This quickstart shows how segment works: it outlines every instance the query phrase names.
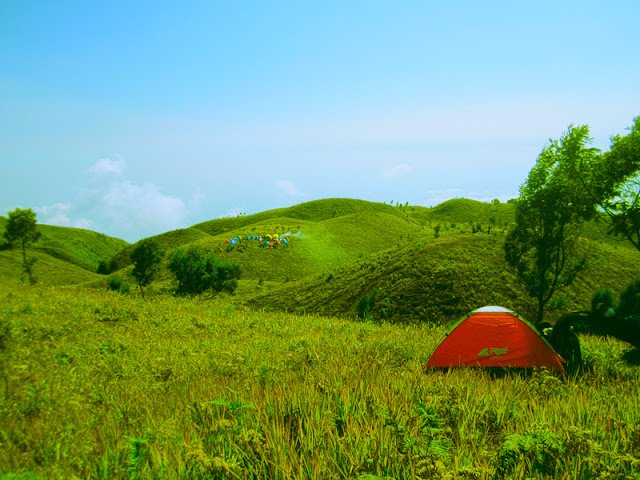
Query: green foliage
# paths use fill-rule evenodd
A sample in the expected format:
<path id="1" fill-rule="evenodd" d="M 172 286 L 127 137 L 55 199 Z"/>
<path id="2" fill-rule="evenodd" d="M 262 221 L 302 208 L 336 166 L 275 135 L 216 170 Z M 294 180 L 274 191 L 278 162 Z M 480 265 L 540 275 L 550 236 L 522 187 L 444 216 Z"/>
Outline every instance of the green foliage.
<path id="1" fill-rule="evenodd" d="M 627 285 L 620 293 L 619 302 L 615 302 L 611 289 L 601 289 L 594 294 L 592 300 L 586 328 L 593 333 L 611 335 L 617 338 L 630 343 L 640 349 L 640 279 L 636 278 Z"/>
<path id="2" fill-rule="evenodd" d="M 377 296 L 377 292 L 374 288 L 374 290 L 364 295 L 358 302 L 356 309 L 357 315 L 360 319 L 365 320 L 370 320 L 372 311 L 375 304 L 375 297 Z"/>
<path id="3" fill-rule="evenodd" d="M 584 182 L 594 175 L 592 167 L 601 154 L 597 149 L 587 147 L 591 142 L 588 126 L 570 127 L 559 140 L 553 140 L 543 149 L 520 191 L 520 197 L 516 207 L 516 222 L 505 240 L 504 246 L 506 261 L 513 269 L 529 295 L 537 300 L 538 308 L 536 322 L 543 322 L 545 307 L 557 290 L 571 285 L 586 264 L 586 256 L 578 241 L 580 224 L 594 217 L 596 200 L 584 186 Z"/>
<path id="4" fill-rule="evenodd" d="M 620 294 L 620 299 L 617 313 L 620 333 L 617 337 L 628 341 L 640 349 L 640 279 L 636 279 L 627 286 Z"/>
<path id="5" fill-rule="evenodd" d="M 633 317 L 640 318 L 640 279 L 636 279 L 628 285 L 625 288 L 620 294 L 620 298 L 618 312 L 622 317 Z"/>
<path id="6" fill-rule="evenodd" d="M 610 338 L 583 337 L 588 368 L 580 377 L 561 377 L 542 370 L 526 375 L 511 372 L 497 378 L 482 370 L 463 369 L 425 373 L 423 364 L 446 330 L 432 325 L 395 325 L 256 311 L 228 304 L 229 297 L 218 297 L 205 302 L 166 295 L 146 304 L 135 297 L 114 295 L 101 289 L 40 286 L 32 290 L 0 281 L 0 321 L 10 333 L 0 354 L 0 477 L 129 479 L 134 478 L 453 478 L 465 479 L 504 478 L 637 478 L 640 431 L 636 410 L 640 370 L 624 362 L 625 344 Z"/>
<path id="7" fill-rule="evenodd" d="M 126 282 L 121 276 L 117 275 L 113 275 L 108 278 L 107 282 L 107 286 L 109 290 L 115 291 L 119 293 L 125 294 L 129 292 L 129 286 Z"/>
<path id="8" fill-rule="evenodd" d="M 23 209 L 18 208 L 8 213 L 8 220 L 5 226 L 4 237 L 10 245 L 17 243 L 21 245 L 23 264 L 23 271 L 28 277 L 30 283 L 34 284 L 36 281 L 33 271 L 33 266 L 36 261 L 33 257 L 28 259 L 26 253 L 26 248 L 40 237 L 41 233 L 38 231 L 37 226 L 36 214 L 30 209 Z"/>
<path id="9" fill-rule="evenodd" d="M 600 312 L 604 315 L 610 308 L 615 309 L 616 305 L 614 298 L 614 294 L 611 289 L 605 288 L 606 289 L 601 289 L 595 292 L 592 298 L 591 303 L 591 312 Z"/>
<path id="10" fill-rule="evenodd" d="M 8 220 L 5 226 L 4 238 L 11 244 L 19 242 L 23 249 L 27 246 L 36 241 L 40 236 L 37 226 L 36 214 L 30 209 L 22 209 L 18 208 L 8 213 Z"/>
<path id="11" fill-rule="evenodd" d="M 164 254 L 160 249 L 157 243 L 152 239 L 146 239 L 137 243 L 131 251 L 130 256 L 134 264 L 134 268 L 129 274 L 134 278 L 140 289 L 141 294 L 144 299 L 144 292 L 143 288 L 150 284 L 154 278 L 160 266 L 160 263 Z"/>
<path id="12" fill-rule="evenodd" d="M 186 249 L 180 248 L 174 250 L 169 259 L 168 267 L 177 280 L 176 295 L 197 295 L 209 291 L 216 293 L 221 292 L 234 293 L 236 289 L 242 271 L 238 265 L 222 261 L 199 246 L 193 246 Z"/>
<path id="13" fill-rule="evenodd" d="M 556 295 L 550 300 L 548 304 L 549 308 L 557 310 L 565 308 L 568 302 L 568 299 L 566 295 Z"/>
<path id="14" fill-rule="evenodd" d="M 496 459 L 496 478 L 510 478 L 533 474 L 554 475 L 560 465 L 565 449 L 563 441 L 557 434 L 546 430 L 536 430 L 517 434 L 508 435 L 500 447 Z"/>
<path id="15" fill-rule="evenodd" d="M 610 151 L 606 153 L 598 168 L 599 176 L 590 188 L 597 192 L 604 185 L 612 189 L 600 204 L 607 214 L 611 228 L 610 233 L 624 237 L 638 250 L 640 250 L 640 116 L 634 119 L 634 123 L 626 136 L 617 135 L 612 138 Z"/>
<path id="16" fill-rule="evenodd" d="M 139 480 L 147 476 L 141 474 L 147 461 L 148 453 L 149 453 L 148 444 L 150 439 L 150 435 L 140 438 L 131 438 L 129 442 L 129 453 L 127 467 L 127 471 L 129 480 Z"/>
<path id="17" fill-rule="evenodd" d="M 100 261 L 97 269 L 97 273 L 99 274 L 106 275 L 111 273 L 117 270 L 117 264 L 114 258 L 109 261 L 103 260 Z"/>

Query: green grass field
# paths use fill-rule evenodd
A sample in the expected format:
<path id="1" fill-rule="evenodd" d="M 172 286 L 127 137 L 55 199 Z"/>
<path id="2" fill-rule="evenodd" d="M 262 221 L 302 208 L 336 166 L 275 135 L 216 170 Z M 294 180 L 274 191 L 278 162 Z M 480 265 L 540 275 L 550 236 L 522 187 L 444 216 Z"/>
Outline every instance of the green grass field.
<path id="1" fill-rule="evenodd" d="M 106 290 L 108 276 L 95 274 L 98 263 L 115 261 L 118 276 L 130 283 L 130 244 L 94 232 L 41 225 L 42 238 L 27 250 L 35 259 L 36 286 L 22 282 L 21 251 L 0 248 L 0 480 L 92 478 L 109 479 L 286 479 L 290 478 L 401 479 L 520 479 L 531 478 L 640 479 L 640 374 L 636 351 L 615 339 L 581 336 L 585 369 L 575 376 L 554 375 L 544 370 L 498 373 L 480 370 L 424 371 L 423 366 L 451 322 L 471 310 L 487 304 L 503 305 L 531 318 L 536 307 L 504 263 L 503 233 L 513 219 L 513 204 L 488 204 L 458 198 L 433 208 L 383 204 L 347 199 L 326 199 L 247 216 L 214 220 L 154 237 L 167 256 L 174 248 L 199 245 L 242 267 L 243 276 L 234 296 L 179 298 L 172 296 L 172 280 L 165 268 L 147 289 L 146 303 L 134 288 L 125 296 Z M 552 321 L 567 311 L 589 309 L 592 293 L 604 287 L 619 293 L 640 271 L 639 252 L 607 236 L 601 225 L 591 224 L 586 230 L 581 246 L 590 253 L 588 267 L 571 287 L 558 293 L 546 311 Z M 287 233 L 290 246 L 269 249 L 247 239 L 240 250 L 224 243 L 231 237 Z M 358 304 L 366 296 L 371 302 L 366 322 L 357 317 Z M 0 216 L 0 236 L 6 220 Z"/>
<path id="2" fill-rule="evenodd" d="M 640 472 L 640 372 L 622 359 L 627 346 L 615 340 L 581 337 L 587 369 L 573 378 L 553 375 L 543 370 L 499 375 L 473 369 L 425 373 L 423 366 L 445 329 L 429 325 L 384 325 L 323 317 L 259 312 L 234 306 L 224 300 L 193 300 L 162 296 L 145 303 L 138 297 L 97 290 L 55 287 L 30 287 L 5 281 L 0 286 L 0 478 L 186 478 L 447 478 L 468 479 L 501 478 L 636 478 Z"/>

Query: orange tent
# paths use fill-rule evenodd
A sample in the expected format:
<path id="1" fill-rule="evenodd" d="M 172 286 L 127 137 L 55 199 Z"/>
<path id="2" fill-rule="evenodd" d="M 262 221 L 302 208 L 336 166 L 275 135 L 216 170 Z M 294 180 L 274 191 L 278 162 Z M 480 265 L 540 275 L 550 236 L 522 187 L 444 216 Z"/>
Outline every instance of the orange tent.
<path id="1" fill-rule="evenodd" d="M 555 371 L 564 371 L 563 359 L 533 326 L 514 312 L 502 307 L 490 306 L 475 310 L 460 320 L 446 335 L 429 358 L 426 367 L 444 368 L 465 366 L 470 367 L 545 367 Z"/>

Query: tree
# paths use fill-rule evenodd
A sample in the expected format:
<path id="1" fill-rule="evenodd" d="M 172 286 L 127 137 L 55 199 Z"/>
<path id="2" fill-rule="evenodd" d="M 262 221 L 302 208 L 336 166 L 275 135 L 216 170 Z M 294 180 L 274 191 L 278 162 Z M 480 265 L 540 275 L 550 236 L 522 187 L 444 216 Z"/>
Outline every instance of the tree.
<path id="1" fill-rule="evenodd" d="M 603 201 L 598 202 L 606 215 L 604 219 L 608 219 L 610 226 L 610 233 L 625 237 L 636 249 L 640 250 L 640 116 L 634 119 L 634 124 L 629 129 L 629 133 L 624 136 L 617 135 L 612 138 L 610 151 L 605 154 L 599 166 L 599 174 L 595 184 L 588 186 L 597 195 L 599 186 L 603 183 L 614 181 L 615 183 L 613 191 L 609 196 L 605 196 Z"/>
<path id="2" fill-rule="evenodd" d="M 97 269 L 97 273 L 99 274 L 106 275 L 111 273 L 118 269 L 117 263 L 115 259 L 111 259 L 110 261 L 102 260 L 100 261 Z"/>
<path id="3" fill-rule="evenodd" d="M 144 298 L 144 292 L 143 288 L 150 284 L 153 280 L 158 270 L 164 254 L 158 246 L 156 241 L 152 239 L 144 239 L 136 244 L 130 253 L 130 257 L 134 263 L 134 268 L 130 274 L 135 280 L 139 287 L 143 300 Z"/>
<path id="4" fill-rule="evenodd" d="M 27 246 L 36 241 L 41 235 L 37 228 L 36 214 L 30 209 L 23 209 L 18 208 L 8 213 L 8 221 L 5 228 L 4 236 L 11 246 L 18 242 L 21 244 L 24 271 L 27 275 L 31 284 L 35 283 L 35 278 L 33 275 L 33 265 L 37 259 L 34 258 L 28 259 L 26 252 Z"/>
<path id="5" fill-rule="evenodd" d="M 228 293 L 234 293 L 237 287 L 237 281 L 241 275 L 241 270 L 238 265 L 224 262 L 202 248 L 198 246 L 192 246 L 187 249 L 179 248 L 172 253 L 169 259 L 168 267 L 177 280 L 176 295 L 196 295 L 209 291 L 216 293 L 224 291 Z"/>
<path id="6" fill-rule="evenodd" d="M 551 140 L 540 154 L 526 181 L 522 186 L 516 208 L 515 226 L 510 231 L 505 239 L 504 248 L 506 259 L 527 291 L 537 302 L 536 323 L 543 322 L 545 307 L 556 291 L 571 284 L 586 263 L 586 254 L 579 244 L 578 237 L 581 224 L 595 215 L 596 209 L 591 194 L 585 190 L 582 183 L 585 179 L 590 182 L 594 171 L 593 165 L 599 160 L 601 152 L 588 146 L 591 142 L 588 126 L 570 126 L 565 134 L 558 140 Z"/>

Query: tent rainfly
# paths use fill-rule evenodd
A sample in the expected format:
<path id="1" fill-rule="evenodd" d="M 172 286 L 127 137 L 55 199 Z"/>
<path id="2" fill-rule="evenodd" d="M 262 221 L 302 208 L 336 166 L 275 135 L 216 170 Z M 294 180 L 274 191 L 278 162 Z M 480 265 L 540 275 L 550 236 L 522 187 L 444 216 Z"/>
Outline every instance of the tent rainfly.
<path id="1" fill-rule="evenodd" d="M 522 368 L 545 367 L 551 370 L 564 372 L 563 359 L 533 326 L 514 312 L 503 307 L 487 306 L 473 311 L 456 323 L 441 341 L 427 362 L 426 368 L 471 367 L 517 367 Z"/>

